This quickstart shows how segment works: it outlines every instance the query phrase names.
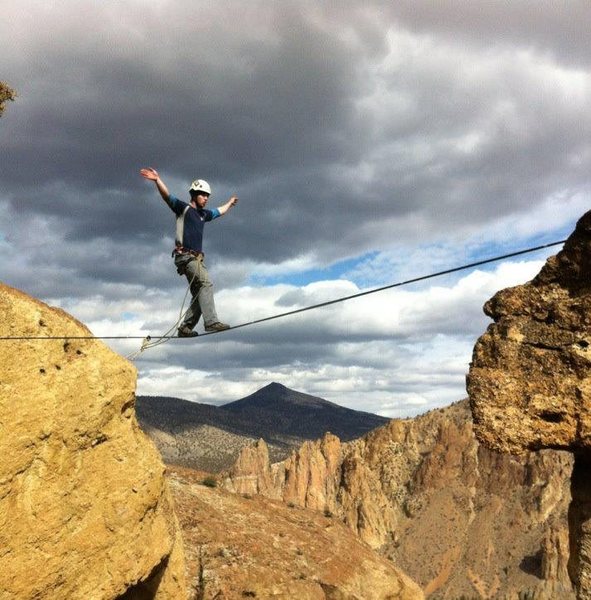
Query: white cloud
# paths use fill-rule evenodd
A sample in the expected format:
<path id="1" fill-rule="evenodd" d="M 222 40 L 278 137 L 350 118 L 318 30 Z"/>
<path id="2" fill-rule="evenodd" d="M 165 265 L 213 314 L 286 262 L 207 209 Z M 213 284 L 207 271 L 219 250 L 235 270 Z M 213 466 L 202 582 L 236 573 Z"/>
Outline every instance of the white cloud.
<path id="1" fill-rule="evenodd" d="M 485 329 L 488 321 L 481 307 L 498 289 L 522 283 L 532 278 L 541 269 L 541 261 L 499 264 L 493 271 L 474 271 L 449 284 L 383 292 L 231 332 L 189 340 L 174 339 L 141 354 L 135 361 L 139 371 L 138 394 L 172 395 L 200 402 L 220 404 L 238 399 L 273 381 L 349 407 L 390 416 L 408 416 L 461 399 L 465 395 L 464 382 L 474 342 Z M 67 306 L 74 315 L 85 320 L 97 335 L 159 335 L 177 319 L 173 298 L 159 294 L 131 301 L 105 302 L 98 297 Z M 337 298 L 359 288 L 346 281 L 325 281 L 298 288 L 286 285 L 226 289 L 216 295 L 218 310 L 233 324 L 277 314 L 278 302 L 290 295 L 290 309 Z M 126 355 L 140 348 L 140 340 L 107 343 Z M 152 328 L 145 326 L 148 318 Z"/>

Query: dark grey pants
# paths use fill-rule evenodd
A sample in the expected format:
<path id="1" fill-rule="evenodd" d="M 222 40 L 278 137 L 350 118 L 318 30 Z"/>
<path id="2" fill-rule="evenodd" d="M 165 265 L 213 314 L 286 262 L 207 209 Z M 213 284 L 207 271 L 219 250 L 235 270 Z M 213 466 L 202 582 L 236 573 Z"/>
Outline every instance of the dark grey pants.
<path id="1" fill-rule="evenodd" d="M 192 299 L 191 303 L 180 326 L 184 326 L 190 329 L 194 329 L 203 314 L 204 325 L 208 326 L 218 321 L 214 300 L 213 287 L 203 260 L 203 256 L 196 257 L 191 255 L 183 254 L 185 255 L 176 255 L 174 259 L 179 274 L 184 274 L 190 284 Z"/>

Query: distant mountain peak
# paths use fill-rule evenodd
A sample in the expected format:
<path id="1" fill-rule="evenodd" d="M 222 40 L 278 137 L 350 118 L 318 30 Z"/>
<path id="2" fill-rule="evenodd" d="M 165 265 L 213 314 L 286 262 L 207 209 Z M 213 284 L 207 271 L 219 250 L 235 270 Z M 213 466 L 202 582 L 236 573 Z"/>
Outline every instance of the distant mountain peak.
<path id="1" fill-rule="evenodd" d="M 328 430 L 344 441 L 355 439 L 389 421 L 384 417 L 343 407 L 318 397 L 296 391 L 274 381 L 246 397 L 222 406 L 205 405 L 174 398 L 138 397 L 135 411 L 143 426 L 151 428 L 152 435 L 156 429 L 165 433 L 170 445 L 170 436 L 176 436 L 183 441 L 170 456 L 171 461 L 184 461 L 192 466 L 199 464 L 199 468 L 219 470 L 220 461 L 211 457 L 216 453 L 197 451 L 194 458 L 185 457 L 188 440 L 195 440 L 195 445 L 200 444 L 205 447 L 217 447 L 221 438 L 225 440 L 220 460 L 230 456 L 227 445 L 229 438 L 243 446 L 247 441 L 262 438 L 272 446 L 275 459 L 280 460 L 286 457 L 290 448 L 298 446 L 306 440 L 320 439 Z M 207 430 L 215 429 L 224 433 L 217 433 L 206 443 Z M 230 466 L 237 456 L 237 450 L 231 461 L 226 466 Z"/>
<path id="2" fill-rule="evenodd" d="M 287 390 L 290 391 L 290 389 L 284 385 L 277 382 L 272 382 L 259 390 L 257 392 L 266 391 L 279 392 Z"/>
<path id="3" fill-rule="evenodd" d="M 256 408 L 262 409 L 283 410 L 291 410 L 297 406 L 312 408 L 323 406 L 324 407 L 334 407 L 335 410 L 348 410 L 338 405 L 318 397 L 291 389 L 282 384 L 273 382 L 239 400 L 221 406 L 222 409 L 237 410 L 246 410 Z"/>
<path id="4" fill-rule="evenodd" d="M 350 439 L 360 436 L 364 432 L 386 423 L 388 419 L 368 413 L 347 408 L 321 398 L 294 390 L 276 382 L 272 382 L 246 397 L 219 407 L 223 411 L 227 411 L 263 425 L 270 430 L 279 430 L 285 433 L 289 431 L 308 438 L 312 429 L 316 430 L 320 438 L 326 430 L 334 433 L 342 439 Z"/>

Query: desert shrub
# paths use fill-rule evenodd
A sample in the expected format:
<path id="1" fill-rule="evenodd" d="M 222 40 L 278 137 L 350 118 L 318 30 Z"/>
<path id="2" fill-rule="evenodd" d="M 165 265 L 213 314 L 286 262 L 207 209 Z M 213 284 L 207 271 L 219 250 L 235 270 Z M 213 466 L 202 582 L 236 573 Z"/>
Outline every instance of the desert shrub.
<path id="1" fill-rule="evenodd" d="M 5 105 L 7 101 L 13 101 L 16 96 L 16 92 L 11 88 L 4 82 L 0 80 L 0 116 L 5 109 Z"/>

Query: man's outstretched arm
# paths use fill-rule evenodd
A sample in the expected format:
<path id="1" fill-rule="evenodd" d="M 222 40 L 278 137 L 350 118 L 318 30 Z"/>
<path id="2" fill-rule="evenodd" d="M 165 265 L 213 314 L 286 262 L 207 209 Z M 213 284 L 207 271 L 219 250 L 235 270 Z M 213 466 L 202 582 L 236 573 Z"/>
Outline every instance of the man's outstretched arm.
<path id="1" fill-rule="evenodd" d="M 160 178 L 157 171 L 153 168 L 144 168 L 140 170 L 140 174 L 145 178 L 149 180 L 154 181 L 158 190 L 164 201 L 170 204 L 170 193 L 167 187 L 164 183 Z"/>

